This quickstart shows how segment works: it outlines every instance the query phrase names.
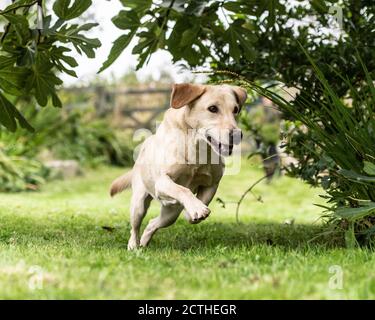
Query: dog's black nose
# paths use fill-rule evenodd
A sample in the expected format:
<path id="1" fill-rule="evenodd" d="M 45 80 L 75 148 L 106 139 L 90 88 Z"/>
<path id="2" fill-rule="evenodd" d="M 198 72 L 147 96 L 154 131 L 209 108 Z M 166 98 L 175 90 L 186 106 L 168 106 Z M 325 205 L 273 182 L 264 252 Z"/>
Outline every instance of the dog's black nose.
<path id="1" fill-rule="evenodd" d="M 230 130 L 229 134 L 229 138 L 230 144 L 239 144 L 241 141 L 243 137 L 243 134 L 241 130 L 239 129 L 232 129 L 234 130 Z"/>

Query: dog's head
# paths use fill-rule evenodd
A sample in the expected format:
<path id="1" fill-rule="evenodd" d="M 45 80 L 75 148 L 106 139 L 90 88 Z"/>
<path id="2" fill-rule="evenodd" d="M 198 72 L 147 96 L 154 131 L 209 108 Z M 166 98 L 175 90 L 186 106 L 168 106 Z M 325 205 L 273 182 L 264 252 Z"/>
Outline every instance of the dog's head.
<path id="1" fill-rule="evenodd" d="M 197 130 L 199 136 L 207 142 L 218 154 L 226 156 L 232 154 L 233 144 L 239 144 L 242 138 L 242 133 L 237 124 L 237 116 L 247 98 L 247 92 L 242 88 L 237 86 L 223 85 L 176 84 L 173 87 L 171 98 L 171 107 L 178 109 L 186 106 L 185 121 L 190 128 Z"/>

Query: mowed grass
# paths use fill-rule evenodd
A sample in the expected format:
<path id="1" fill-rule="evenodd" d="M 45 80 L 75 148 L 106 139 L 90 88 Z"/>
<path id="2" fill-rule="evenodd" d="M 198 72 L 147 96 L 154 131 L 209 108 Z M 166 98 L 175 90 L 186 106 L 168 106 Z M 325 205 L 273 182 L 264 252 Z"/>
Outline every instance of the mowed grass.
<path id="1" fill-rule="evenodd" d="M 312 189 L 300 181 L 285 177 L 276 180 L 270 185 L 262 182 L 253 191 L 262 197 L 263 203 L 258 202 L 250 193 L 243 203 L 240 214 L 240 225 L 235 221 L 235 204 L 228 203 L 224 209 L 216 200 L 211 205 L 212 213 L 209 219 L 197 225 L 189 225 L 181 216 L 175 225 L 159 231 L 148 248 L 132 252 L 126 250 L 130 227 L 128 210 L 130 195 L 130 190 L 113 199 L 108 196 L 108 186 L 113 179 L 125 170 L 106 167 L 87 172 L 86 176 L 64 181 L 55 181 L 44 186 L 42 191 L 14 194 L 0 194 L 0 298 L 8 299 L 340 299 L 375 298 L 374 254 L 368 249 L 349 250 L 343 247 L 341 242 L 329 235 L 312 240 L 325 229 L 318 219 L 322 209 L 312 204 L 324 202 L 318 197 L 322 190 Z M 264 174 L 257 164 L 244 161 L 239 175 L 224 176 L 217 196 L 228 202 L 236 201 L 247 187 Z M 158 214 L 159 207 L 157 203 L 153 203 L 145 222 Z M 289 225 L 283 222 L 293 219 L 295 224 Z"/>

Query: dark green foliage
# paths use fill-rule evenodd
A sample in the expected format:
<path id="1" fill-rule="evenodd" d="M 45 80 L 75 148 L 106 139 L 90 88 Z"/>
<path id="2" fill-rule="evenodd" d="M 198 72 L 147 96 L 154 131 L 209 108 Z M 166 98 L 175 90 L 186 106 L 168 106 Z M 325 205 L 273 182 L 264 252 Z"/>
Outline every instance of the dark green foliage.
<path id="1" fill-rule="evenodd" d="M 254 147 L 250 152 L 248 159 L 258 154 L 261 158 L 265 174 L 268 178 L 267 181 L 271 181 L 275 173 L 280 173 L 280 157 L 277 146 L 278 146 L 280 137 L 280 113 L 275 106 L 268 105 L 263 99 L 256 99 L 250 106 L 250 108 L 242 108 L 239 120 L 242 129 L 250 133 L 250 137 L 254 143 Z"/>
<path id="2" fill-rule="evenodd" d="M 32 131 L 31 127 L 15 106 L 15 102 L 22 96 L 33 96 L 39 105 L 46 106 L 49 100 L 55 107 L 62 107 L 61 102 L 56 92 L 58 86 L 62 84 L 57 72 L 67 73 L 72 76 L 77 76 L 72 68 L 77 67 L 77 62 L 68 54 L 72 51 L 70 44 L 79 54 L 83 54 L 92 59 L 95 55 L 94 50 L 101 45 L 99 39 L 89 39 L 83 34 L 97 25 L 93 23 L 88 23 L 81 25 L 68 22 L 70 20 L 78 17 L 86 11 L 91 4 L 92 0 L 58 0 L 53 3 L 53 14 L 46 15 L 36 9 L 37 1 L 25 0 L 17 0 L 0 12 L 0 26 L 4 29 L 0 33 L 0 124 L 11 131 L 15 131 L 17 127 L 17 120 L 21 127 Z M 51 20 L 56 20 L 53 24 Z"/>
<path id="3" fill-rule="evenodd" d="M 3 150 L 3 146 L 0 144 L 0 192 L 12 192 L 28 190 L 36 190 L 40 184 L 44 183 L 48 175 L 48 170 L 39 161 L 23 156 L 12 155 Z"/>
<path id="4" fill-rule="evenodd" d="M 133 146 L 129 141 L 129 137 L 118 133 L 110 126 L 107 120 L 95 118 L 94 114 L 87 109 L 66 111 L 62 109 L 51 108 L 35 109 L 29 108 L 27 104 L 22 104 L 22 110 L 35 128 L 35 133 L 24 130 L 18 130 L 14 133 L 6 130 L 0 131 L 0 191 L 12 191 L 35 190 L 49 178 L 49 172 L 41 160 L 41 154 L 47 152 L 48 158 L 55 159 L 77 160 L 83 167 L 104 164 L 127 166 L 133 164 Z"/>
<path id="5" fill-rule="evenodd" d="M 85 116 L 87 110 L 70 112 L 66 118 L 59 115 L 55 122 L 61 124 L 61 129 L 54 133 L 52 139 L 49 135 L 48 142 L 50 145 L 50 149 L 55 157 L 61 159 L 73 159 L 78 160 L 81 164 L 95 165 L 103 163 L 114 165 L 128 166 L 133 164 L 133 151 L 132 146 L 128 141 L 128 137 L 124 137 L 116 133 L 114 129 L 110 127 L 108 121 L 101 119 L 92 118 Z"/>
<path id="6" fill-rule="evenodd" d="M 373 216 L 375 209 L 375 136 L 374 132 L 375 128 L 374 108 L 375 104 L 375 91 L 374 82 L 358 54 L 355 58 L 362 69 L 362 78 L 366 79 L 359 91 L 351 82 L 356 82 L 337 71 L 337 74 L 350 89 L 353 100 L 349 102 L 344 102 L 322 72 L 322 68 L 318 67 L 309 55 L 307 55 L 313 68 L 318 85 L 316 91 L 309 94 L 301 94 L 291 102 L 287 102 L 282 96 L 242 77 L 239 78 L 241 84 L 270 99 L 284 111 L 304 125 L 315 139 L 313 144 L 307 140 L 299 140 L 302 149 L 321 159 L 313 164 L 319 166 L 314 174 L 316 178 L 326 190 L 328 194 L 328 203 L 332 204 L 327 209 L 333 213 L 328 218 L 347 230 L 346 243 L 351 246 L 356 245 L 356 240 L 367 241 L 375 234 L 375 223 Z M 301 108 L 306 110 L 305 114 L 300 112 Z M 295 138 L 292 134 L 290 138 L 293 142 Z"/>

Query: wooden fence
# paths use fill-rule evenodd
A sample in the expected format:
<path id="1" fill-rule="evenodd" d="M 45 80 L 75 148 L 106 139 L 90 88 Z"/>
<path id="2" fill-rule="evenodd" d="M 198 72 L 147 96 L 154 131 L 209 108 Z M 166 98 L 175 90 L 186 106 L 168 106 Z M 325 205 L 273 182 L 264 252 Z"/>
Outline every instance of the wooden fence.
<path id="1" fill-rule="evenodd" d="M 165 110 L 169 108 L 169 100 L 171 88 L 142 88 L 138 89 L 122 88 L 114 88 L 102 86 L 94 87 L 81 87 L 83 88 L 73 87 L 64 89 L 65 93 L 80 95 L 82 102 L 77 103 L 76 99 L 66 105 L 67 108 L 82 108 L 90 104 L 94 105 L 98 116 L 113 116 L 113 121 L 117 126 L 134 130 L 140 128 L 155 129 L 155 122 Z"/>

